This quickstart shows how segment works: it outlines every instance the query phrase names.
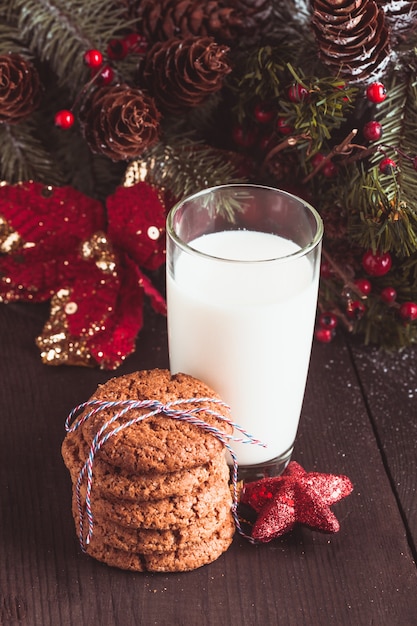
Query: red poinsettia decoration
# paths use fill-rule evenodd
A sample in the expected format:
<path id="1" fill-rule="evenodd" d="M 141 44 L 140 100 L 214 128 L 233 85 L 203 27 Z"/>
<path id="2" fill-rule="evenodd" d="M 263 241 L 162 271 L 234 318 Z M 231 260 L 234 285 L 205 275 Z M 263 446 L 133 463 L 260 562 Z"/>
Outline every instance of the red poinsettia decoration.
<path id="1" fill-rule="evenodd" d="M 50 317 L 37 341 L 44 362 L 49 364 L 98 365 L 104 369 L 115 369 L 135 349 L 136 337 L 143 325 L 143 309 L 144 295 L 148 296 L 154 309 L 162 314 L 166 312 L 165 300 L 142 270 L 155 270 L 165 262 L 165 223 L 167 207 L 161 192 L 143 181 L 131 187 L 120 187 L 106 202 L 106 206 L 70 187 L 50 187 L 33 181 L 14 185 L 0 185 L 0 302 L 21 301 L 41 302 L 51 300 Z"/>

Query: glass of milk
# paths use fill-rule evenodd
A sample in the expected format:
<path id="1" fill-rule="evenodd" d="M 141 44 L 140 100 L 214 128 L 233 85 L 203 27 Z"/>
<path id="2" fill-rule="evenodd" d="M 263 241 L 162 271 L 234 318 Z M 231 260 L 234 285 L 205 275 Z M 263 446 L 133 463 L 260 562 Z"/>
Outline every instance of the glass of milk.
<path id="1" fill-rule="evenodd" d="M 168 333 L 170 368 L 172 373 L 184 372 L 198 378 L 215 390 L 230 407 L 233 420 L 266 446 L 230 442 L 239 463 L 239 477 L 251 480 L 257 477 L 279 475 L 290 461 L 299 422 L 309 364 L 316 310 L 323 225 L 318 212 L 302 199 L 281 190 L 257 185 L 230 184 L 204 190 L 179 202 L 170 212 L 167 219 L 167 289 Z"/>

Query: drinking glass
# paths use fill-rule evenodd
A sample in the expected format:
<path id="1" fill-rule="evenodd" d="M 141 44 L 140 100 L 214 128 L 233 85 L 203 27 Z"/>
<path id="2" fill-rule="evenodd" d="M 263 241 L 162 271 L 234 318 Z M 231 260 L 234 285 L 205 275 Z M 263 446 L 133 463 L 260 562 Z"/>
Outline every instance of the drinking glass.
<path id="1" fill-rule="evenodd" d="M 231 184 L 206 189 L 180 201 L 170 212 L 167 219 L 167 297 L 169 360 L 172 373 L 182 372 L 198 378 L 215 390 L 230 407 L 233 421 L 263 443 L 265 447 L 239 442 L 230 443 L 237 458 L 240 478 L 250 479 L 281 474 L 291 458 L 301 413 L 310 358 L 316 310 L 323 223 L 317 211 L 305 201 L 285 191 L 259 185 Z"/>

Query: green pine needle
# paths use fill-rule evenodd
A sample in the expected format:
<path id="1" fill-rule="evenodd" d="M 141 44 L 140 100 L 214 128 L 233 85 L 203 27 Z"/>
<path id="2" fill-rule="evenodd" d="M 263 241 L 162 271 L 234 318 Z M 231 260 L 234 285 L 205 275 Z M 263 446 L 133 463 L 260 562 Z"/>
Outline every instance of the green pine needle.
<path id="1" fill-rule="evenodd" d="M 70 3 L 65 0 L 9 0 L 9 11 L 14 17 L 21 41 L 26 43 L 31 51 L 40 61 L 48 63 L 53 71 L 59 78 L 59 84 L 65 86 L 74 94 L 89 78 L 89 73 L 83 61 L 83 55 L 87 50 L 95 48 L 105 52 L 109 40 L 131 24 L 126 21 L 125 9 L 116 3 L 93 0 L 74 0 Z"/>
<path id="2" fill-rule="evenodd" d="M 59 166 L 52 158 L 36 135 L 35 122 L 33 118 L 28 121 L 15 125 L 0 125 L 0 141 L 2 148 L 0 152 L 0 171 L 1 179 L 13 183 L 30 180 L 35 180 L 53 185 L 62 183 L 63 175 L 59 170 Z"/>
<path id="3" fill-rule="evenodd" d="M 399 186 L 395 173 L 391 175 L 390 189 L 389 194 L 382 182 L 379 169 L 375 167 L 368 172 L 362 171 L 352 183 L 350 193 L 347 194 L 346 203 L 350 219 L 350 235 L 353 241 L 364 248 L 383 251 L 392 251 L 399 257 L 407 257 L 417 251 L 417 219 L 416 206 L 413 199 L 407 200 L 406 191 Z"/>
<path id="4" fill-rule="evenodd" d="M 346 199 L 346 205 L 350 215 L 350 232 L 352 239 L 364 248 L 394 252 L 399 258 L 408 257 L 417 252 L 417 172 L 414 166 L 414 159 L 417 155 L 417 82 L 412 75 L 397 81 L 395 75 L 387 90 L 389 95 L 386 101 L 378 105 L 376 118 L 382 123 L 383 135 L 374 145 L 375 149 L 369 160 L 371 167 L 367 170 L 362 166 L 356 176 L 352 177 Z M 397 165 L 395 171 L 384 174 L 379 169 L 379 164 L 383 157 L 390 157 Z"/>
<path id="5" fill-rule="evenodd" d="M 171 143 L 160 143 L 145 152 L 141 159 L 144 167 L 148 172 L 148 179 L 161 188 L 168 189 L 178 200 L 203 189 L 229 183 L 245 182 L 237 173 L 237 168 L 230 161 L 223 152 L 200 142 L 194 141 L 189 138 L 177 138 Z M 231 207 L 230 215 L 233 213 L 233 207 Z"/>

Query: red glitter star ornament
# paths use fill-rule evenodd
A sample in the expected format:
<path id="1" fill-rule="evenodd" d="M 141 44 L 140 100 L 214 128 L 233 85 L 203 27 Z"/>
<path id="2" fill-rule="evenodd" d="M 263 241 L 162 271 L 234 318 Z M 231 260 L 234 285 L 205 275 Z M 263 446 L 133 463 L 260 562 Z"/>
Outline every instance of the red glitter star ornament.
<path id="1" fill-rule="evenodd" d="M 306 525 L 316 530 L 329 533 L 336 533 L 340 527 L 338 520 L 330 509 L 331 505 L 350 494 L 353 488 L 352 484 L 348 477 L 341 475 L 334 475 L 315 472 L 306 472 L 297 462 L 291 461 L 281 476 L 270 478 L 266 478 L 244 485 L 241 497 L 241 502 L 253 508 L 259 514 L 252 529 L 252 538 L 261 542 L 268 542 L 291 530 L 298 523 Z"/>

